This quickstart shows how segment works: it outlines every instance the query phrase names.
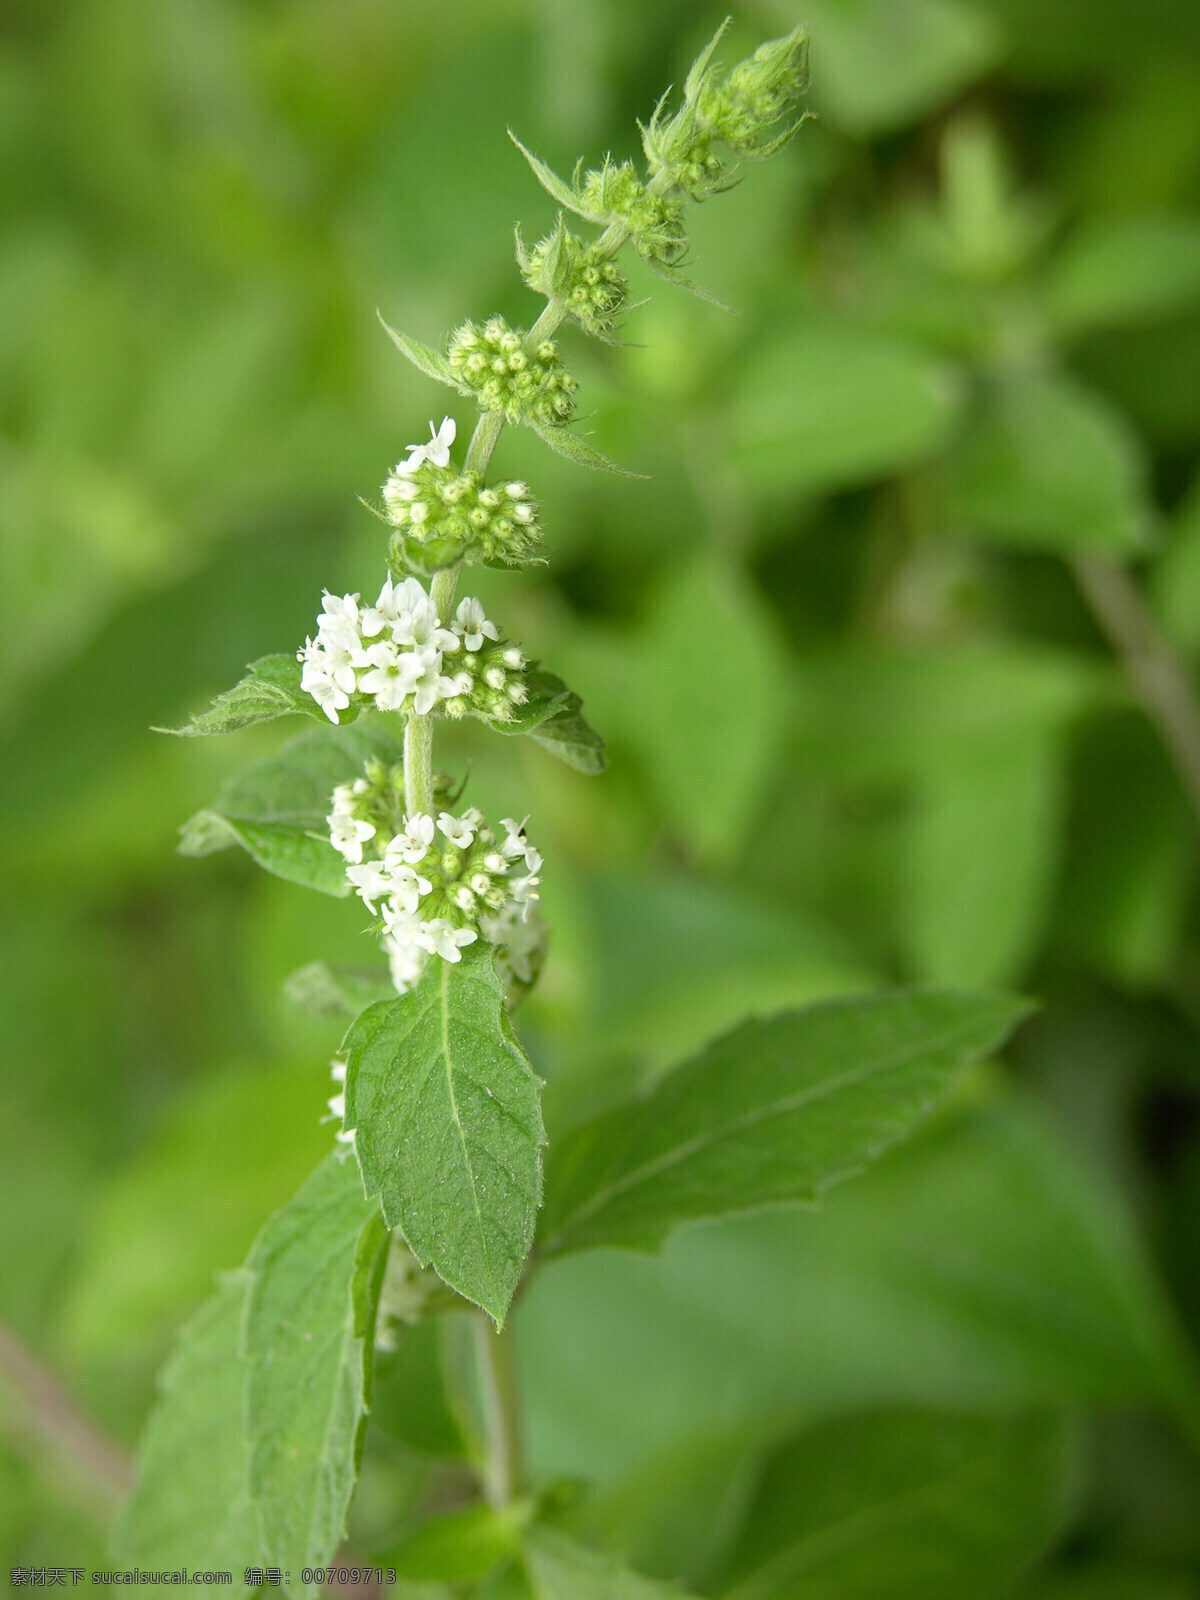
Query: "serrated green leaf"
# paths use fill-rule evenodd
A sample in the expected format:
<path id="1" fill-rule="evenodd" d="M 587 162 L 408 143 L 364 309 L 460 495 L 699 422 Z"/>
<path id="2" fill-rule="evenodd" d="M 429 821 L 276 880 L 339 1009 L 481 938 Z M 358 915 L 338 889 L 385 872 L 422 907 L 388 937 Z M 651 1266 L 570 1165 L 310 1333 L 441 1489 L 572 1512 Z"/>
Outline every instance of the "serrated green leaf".
<path id="1" fill-rule="evenodd" d="M 556 1529 L 534 1525 L 526 1534 L 526 1565 L 536 1600 L 671 1600 L 688 1600 L 686 1593 L 677 1586 L 649 1578 L 626 1567 L 614 1556 L 585 1547 Z"/>
<path id="2" fill-rule="evenodd" d="M 646 475 L 621 468 L 565 426 L 532 421 L 531 425 L 540 438 L 556 453 L 578 464 L 597 470 L 602 470 L 633 479 L 645 479 Z"/>
<path id="3" fill-rule="evenodd" d="M 355 1017 L 370 1004 L 393 997 L 395 988 L 386 965 L 361 968 L 315 961 L 293 972 L 284 982 L 284 992 L 289 1001 L 314 1015 L 331 1017 L 338 1016 Z"/>
<path id="4" fill-rule="evenodd" d="M 1049 269 L 1043 291 L 1046 310 L 1058 332 L 1071 335 L 1097 328 L 1115 327 L 1168 317 L 1185 309 L 1200 296 L 1200 224 L 1187 215 L 1097 221 L 1075 235 L 1055 257 Z"/>
<path id="5" fill-rule="evenodd" d="M 201 856 L 236 842 L 264 868 L 278 876 L 334 896 L 345 897 L 351 888 L 345 877 L 345 862 L 329 842 L 327 821 L 334 787 L 361 775 L 365 762 L 373 756 L 391 765 L 402 761 L 402 746 L 389 732 L 368 726 L 342 729 L 327 727 L 304 734 L 286 744 L 279 753 L 252 765 L 224 788 L 211 808 L 197 814 L 181 829 L 180 853 Z"/>
<path id="6" fill-rule="evenodd" d="M 1090 550 L 1135 553 L 1146 549 L 1149 513 L 1141 446 L 1126 421 L 1101 398 L 1063 375 L 1011 379 L 991 394 L 960 445 L 945 460 L 946 515 L 956 531 L 1017 546 L 1054 551 Z"/>
<path id="7" fill-rule="evenodd" d="M 421 1265 L 432 1265 L 445 1282 L 502 1324 L 528 1253 L 541 1191 L 541 1147 L 544 1142 L 537 1079 L 512 1032 L 490 946 L 481 941 L 465 949 L 458 964 L 432 959 L 416 988 L 395 1000 L 371 1006 L 351 1027 L 341 1047 L 347 1065 L 345 1126 L 356 1130 L 355 1146 L 368 1194 L 380 1195 L 388 1225 L 399 1226 Z"/>
<path id="8" fill-rule="evenodd" d="M 408 360 L 426 375 L 453 388 L 461 394 L 471 393 L 454 376 L 446 357 L 432 348 L 392 327 L 379 315 L 381 324 L 395 345 Z"/>
<path id="9" fill-rule="evenodd" d="M 516 1502 L 498 1509 L 481 1502 L 428 1520 L 418 1525 L 390 1550 L 383 1564 L 395 1568 L 401 1577 L 415 1580 L 466 1581 L 483 1577 L 500 1562 L 519 1550 L 521 1529 L 528 1520 L 531 1508 L 528 1502 Z"/>
<path id="10" fill-rule="evenodd" d="M 526 734 L 576 770 L 593 775 L 602 772 L 607 764 L 603 741 L 581 715 L 582 701 L 561 679 L 533 662 L 525 675 L 529 698 L 506 722 L 483 718 L 495 731 L 509 735 Z"/>
<path id="11" fill-rule="evenodd" d="M 1039 1557 L 1062 1526 L 1069 1508 L 1077 1455 L 1073 1433 L 1058 1416 L 1041 1414 L 995 1417 L 903 1410 L 829 1419 L 780 1448 L 768 1460 L 737 1544 L 723 1574 L 722 1591 L 732 1600 L 946 1600 L 1004 1592 Z"/>
<path id="12" fill-rule="evenodd" d="M 293 656 L 278 652 L 250 664 L 247 676 L 231 689 L 220 694 L 206 711 L 194 714 L 187 725 L 174 729 L 157 728 L 153 731 L 188 737 L 224 733 L 294 713 L 322 720 L 324 714 L 311 696 L 300 689 L 301 663 Z"/>
<path id="13" fill-rule="evenodd" d="M 114 1561 L 130 1567 L 224 1566 L 239 1574 L 247 1564 L 265 1564 L 267 1553 L 247 1490 L 243 1403 L 244 1365 L 239 1359 L 239 1337 L 250 1281 L 244 1272 L 227 1275 L 218 1291 L 183 1328 L 178 1347 L 160 1377 L 160 1395 L 139 1447 L 139 1481 L 119 1520 L 112 1542 Z M 247 1592 L 239 1581 L 232 1592 Z"/>
<path id="14" fill-rule="evenodd" d="M 365 1434 L 376 1309 L 389 1238 L 375 1203 L 364 1199 L 355 1162 L 339 1151 L 327 1156 L 292 1202 L 266 1224 L 247 1261 L 248 1288 L 243 1340 L 246 1369 L 247 1489 L 258 1520 L 268 1561 L 291 1570 L 295 1587 L 302 1567 L 324 1565 L 333 1557 L 343 1537 Z"/>
<path id="15" fill-rule="evenodd" d="M 648 1096 L 623 1103 L 571 1131 L 551 1152 L 538 1249 L 543 1258 L 598 1245 L 653 1250 L 679 1225 L 792 1201 L 813 1203 L 828 1186 L 853 1175 L 911 1130 L 946 1091 L 960 1069 L 998 1046 L 1029 1008 L 1015 998 L 916 991 L 824 1002 L 763 1021 L 748 1021 L 666 1076 Z"/>
<path id="16" fill-rule="evenodd" d="M 543 162 L 524 146 L 510 128 L 509 136 L 526 159 L 542 187 L 565 208 L 585 219 L 598 225 L 603 224 L 609 219 L 583 209 L 575 188 L 557 175 Z"/>

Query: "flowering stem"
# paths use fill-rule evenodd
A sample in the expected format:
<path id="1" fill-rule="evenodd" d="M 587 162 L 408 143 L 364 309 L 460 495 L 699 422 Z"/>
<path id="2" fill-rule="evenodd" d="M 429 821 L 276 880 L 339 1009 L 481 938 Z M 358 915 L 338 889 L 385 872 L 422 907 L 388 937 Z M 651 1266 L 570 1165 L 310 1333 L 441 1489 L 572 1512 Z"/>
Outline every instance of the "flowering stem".
<path id="1" fill-rule="evenodd" d="M 408 815 L 433 814 L 432 754 L 434 717 L 430 714 L 420 715 L 411 712 L 406 719 L 404 746 L 405 803 Z"/>

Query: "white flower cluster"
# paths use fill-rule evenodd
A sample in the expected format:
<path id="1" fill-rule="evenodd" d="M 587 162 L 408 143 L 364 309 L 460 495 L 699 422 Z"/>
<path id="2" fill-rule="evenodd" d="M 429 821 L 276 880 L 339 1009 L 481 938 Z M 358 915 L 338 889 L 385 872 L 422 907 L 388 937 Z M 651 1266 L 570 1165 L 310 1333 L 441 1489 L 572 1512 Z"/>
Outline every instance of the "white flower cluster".
<path id="1" fill-rule="evenodd" d="M 331 841 L 346 861 L 346 875 L 373 914 L 380 914 L 387 931 L 384 941 L 396 990 L 403 994 L 417 982 L 431 954 L 453 963 L 461 961 L 461 950 L 481 937 L 498 947 L 503 974 L 530 983 L 544 938 L 540 921 L 529 913 L 537 900 L 542 856 L 526 839 L 523 824 L 504 818 L 501 842 L 475 807 L 457 816 L 443 810 L 437 818 L 421 813 L 405 816 L 399 831 L 392 831 L 373 802 L 373 783 L 366 777 L 335 789 L 328 823 Z"/>
<path id="2" fill-rule="evenodd" d="M 481 689 L 489 703 L 498 697 L 510 706 L 522 704 L 528 696 L 521 677 L 526 661 L 520 650 L 508 645 L 499 651 L 499 659 L 480 661 L 477 652 L 500 635 L 476 598 L 463 598 L 449 627 L 441 627 L 433 598 L 415 577 L 395 584 L 390 574 L 373 606 L 361 606 L 359 594 L 338 597 L 326 592 L 315 639 L 308 639 L 297 658 L 304 663 L 300 686 L 318 702 L 331 722 L 358 697 L 369 697 L 378 710 L 429 713 L 440 703 L 452 714 L 462 715 Z"/>
<path id="3" fill-rule="evenodd" d="M 388 522 L 396 529 L 389 547 L 392 568 L 426 573 L 452 566 L 463 560 L 501 565 L 516 565 L 533 560 L 541 538 L 536 507 L 525 484 L 514 480 L 499 486 L 486 486 L 478 473 L 468 469 L 458 472 L 450 462 L 449 449 L 455 435 L 455 422 L 448 416 L 432 437 L 427 445 L 408 445 L 409 457 L 397 465 L 381 489 Z"/>

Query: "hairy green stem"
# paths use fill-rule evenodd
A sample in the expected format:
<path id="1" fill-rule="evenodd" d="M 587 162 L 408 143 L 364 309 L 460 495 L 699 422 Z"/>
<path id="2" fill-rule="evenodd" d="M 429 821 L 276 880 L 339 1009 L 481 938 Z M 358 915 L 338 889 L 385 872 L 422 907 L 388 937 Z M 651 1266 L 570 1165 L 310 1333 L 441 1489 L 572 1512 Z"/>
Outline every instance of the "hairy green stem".
<path id="1" fill-rule="evenodd" d="M 502 1507 L 511 1503 L 520 1492 L 522 1475 L 520 1423 L 511 1337 L 507 1331 L 497 1332 L 488 1317 L 477 1313 L 473 1318 L 483 1452 L 482 1473 L 485 1495 L 493 1506 Z"/>
<path id="2" fill-rule="evenodd" d="M 419 715 L 411 712 L 406 719 L 404 743 L 404 764 L 405 802 L 408 815 L 432 814 L 433 803 L 432 755 L 434 720 L 432 714 Z"/>

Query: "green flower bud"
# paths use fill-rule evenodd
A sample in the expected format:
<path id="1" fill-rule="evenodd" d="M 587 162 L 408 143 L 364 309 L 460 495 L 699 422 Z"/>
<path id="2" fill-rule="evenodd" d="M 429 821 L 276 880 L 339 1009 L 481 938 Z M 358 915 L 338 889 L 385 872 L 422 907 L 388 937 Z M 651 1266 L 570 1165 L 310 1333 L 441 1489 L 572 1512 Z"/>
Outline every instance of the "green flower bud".
<path id="1" fill-rule="evenodd" d="M 677 263 L 687 250 L 683 202 L 678 198 L 655 193 L 639 180 L 632 161 L 616 165 L 607 159 L 602 168 L 588 171 L 583 177 L 580 192 L 581 206 L 587 213 L 607 222 L 623 222 L 629 229 L 635 247 L 641 255 L 665 265 Z"/>
<path id="2" fill-rule="evenodd" d="M 552 340 L 543 341 L 530 356 L 522 346 L 523 334 L 511 328 L 502 317 L 493 317 L 482 327 L 472 322 L 465 323 L 451 338 L 447 360 L 454 378 L 473 393 L 481 410 L 500 412 L 509 423 L 534 423 L 544 426 L 565 426 L 574 412 L 575 379 L 565 370 Z"/>
<path id="3" fill-rule="evenodd" d="M 716 40 L 689 76 L 685 92 L 688 103 L 695 106 L 700 123 L 713 136 L 747 159 L 763 159 L 776 153 L 794 136 L 803 117 L 777 133 L 772 130 L 789 115 L 807 87 L 808 36 L 805 29 L 799 26 L 789 34 L 762 44 L 749 59 L 739 62 L 721 82 L 715 73 L 706 64 Z"/>
<path id="4" fill-rule="evenodd" d="M 626 298 L 627 282 L 621 270 L 601 253 L 595 244 L 589 244 L 567 229 L 561 213 L 553 232 L 530 249 L 525 248 L 518 229 L 517 240 L 517 258 L 526 282 L 534 291 L 565 306 L 569 316 L 590 333 L 605 336 L 611 331 Z"/>
<path id="5" fill-rule="evenodd" d="M 389 566 L 398 577 L 412 571 L 425 576 L 463 561 L 504 567 L 533 562 L 542 539 L 536 506 L 522 484 L 515 483 L 494 488 L 482 487 L 476 472 L 457 472 L 453 465 L 440 466 L 427 458 L 408 470 L 399 470 L 382 486 L 386 517 L 395 530 L 389 548 Z M 513 488 L 522 493 L 512 497 Z"/>

